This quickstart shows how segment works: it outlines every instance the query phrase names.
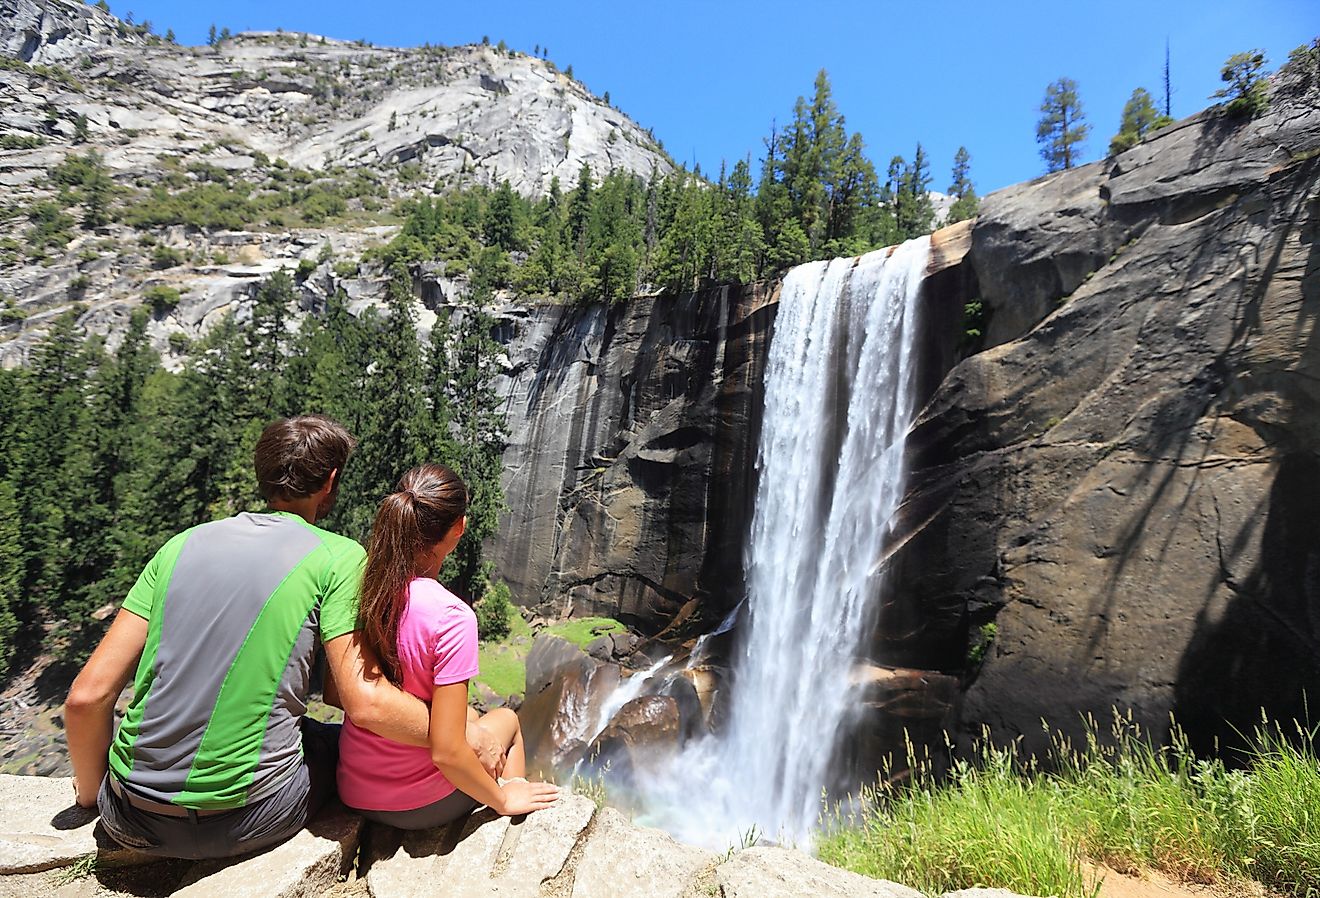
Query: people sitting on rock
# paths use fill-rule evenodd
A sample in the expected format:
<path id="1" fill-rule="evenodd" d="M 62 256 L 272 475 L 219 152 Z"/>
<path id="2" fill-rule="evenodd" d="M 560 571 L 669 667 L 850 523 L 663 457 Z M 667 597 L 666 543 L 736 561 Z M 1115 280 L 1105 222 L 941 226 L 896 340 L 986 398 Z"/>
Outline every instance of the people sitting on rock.
<path id="1" fill-rule="evenodd" d="M 523 741 L 516 713 L 499 708 L 472 722 L 499 742 L 504 759 L 493 775 L 478 760 L 465 739 L 465 728 L 475 715 L 468 707 L 468 682 L 478 674 L 478 635 L 475 612 L 436 580 L 444 560 L 456 547 L 465 529 L 469 490 L 456 473 L 445 465 L 430 463 L 410 470 L 379 506 L 369 542 L 361 595 L 362 635 L 365 646 L 378 660 L 386 677 L 409 693 L 430 703 L 430 741 L 426 748 L 393 740 L 388 734 L 360 725 L 351 709 L 347 712 L 338 766 L 339 793 L 344 802 L 370 819 L 405 829 L 431 828 L 456 820 L 482 804 L 505 816 L 521 815 L 551 806 L 559 795 L 554 784 L 527 782 Z"/>
<path id="2" fill-rule="evenodd" d="M 324 645 L 331 679 L 356 729 L 426 750 L 431 717 L 425 703 L 381 677 L 372 654 L 363 650 L 358 631 L 358 592 L 365 552 L 357 542 L 314 526 L 330 510 L 355 441 L 341 425 L 321 416 L 306 415 L 274 422 L 265 428 L 254 449 L 257 482 L 270 510 L 202 524 L 170 538 L 146 566 L 97 649 L 72 684 L 64 711 L 77 804 L 99 807 L 105 831 L 121 844 L 157 855 L 190 858 L 231 856 L 267 847 L 294 835 L 333 793 L 339 727 L 319 724 L 304 715 L 317 641 Z M 474 747 L 493 771 L 502 752 L 485 730 L 473 727 L 470 765 L 480 769 Z M 131 676 L 134 692 L 117 732 L 114 728 L 114 705 Z"/>

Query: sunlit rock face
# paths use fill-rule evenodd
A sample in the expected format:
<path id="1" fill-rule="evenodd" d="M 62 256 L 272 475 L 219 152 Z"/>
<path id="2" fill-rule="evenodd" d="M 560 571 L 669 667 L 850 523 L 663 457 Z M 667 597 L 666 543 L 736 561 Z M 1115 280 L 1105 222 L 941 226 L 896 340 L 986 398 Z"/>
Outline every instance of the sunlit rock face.
<path id="1" fill-rule="evenodd" d="M 1262 707 L 1283 720 L 1304 715 L 1303 694 L 1320 691 L 1319 552 L 1308 517 L 1320 495 L 1317 317 L 1320 313 L 1320 157 L 1320 74 L 1292 70 L 1274 79 L 1271 111 L 1253 123 L 1208 112 L 1177 123 L 1117 157 L 992 194 L 973 229 L 967 263 L 990 315 L 985 349 L 953 368 L 919 416 L 909 441 L 910 488 L 899 516 L 889 628 L 876 631 L 873 654 L 880 662 L 960 673 L 967 684 L 959 717 L 966 733 L 985 724 L 1004 737 L 1022 734 L 1031 748 L 1042 748 L 1041 718 L 1075 734 L 1089 712 L 1107 729 L 1112 706 L 1127 710 L 1158 739 L 1173 712 L 1202 748 L 1250 730 Z"/>

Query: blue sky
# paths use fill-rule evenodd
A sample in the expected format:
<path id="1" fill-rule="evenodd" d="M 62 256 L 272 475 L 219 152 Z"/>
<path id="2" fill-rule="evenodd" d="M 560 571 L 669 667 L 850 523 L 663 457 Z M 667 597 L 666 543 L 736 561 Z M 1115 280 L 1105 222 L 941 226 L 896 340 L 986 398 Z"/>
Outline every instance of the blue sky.
<path id="1" fill-rule="evenodd" d="M 1132 88 L 1144 86 L 1161 98 L 1165 40 L 1170 40 L 1174 116 L 1187 116 L 1209 104 L 1223 60 L 1233 52 L 1260 47 L 1275 69 L 1296 45 L 1320 35 L 1320 4 L 1315 0 L 1256 0 L 1252 3 L 1155 0 L 1095 3 L 981 2 L 782 2 L 697 2 L 685 0 L 639 4 L 596 0 L 451 2 L 410 0 L 180 3 L 161 0 L 111 0 L 113 13 L 151 20 L 161 34 L 169 26 L 183 43 L 204 43 L 211 22 L 237 30 L 282 28 L 395 46 L 469 43 L 487 36 L 529 53 L 539 43 L 561 67 L 572 64 L 575 76 L 655 132 L 675 158 L 714 173 L 723 159 L 758 158 L 772 119 L 787 120 L 797 95 L 810 93 L 816 70 L 826 68 L 850 130 L 860 130 L 881 176 L 893 154 L 910 157 L 919 139 L 931 154 L 935 190 L 947 188 L 953 152 L 964 143 L 972 155 L 972 176 L 981 194 L 1043 172 L 1033 134 L 1045 85 L 1062 75 L 1076 79 L 1093 130 L 1083 158 L 1102 156 Z"/>

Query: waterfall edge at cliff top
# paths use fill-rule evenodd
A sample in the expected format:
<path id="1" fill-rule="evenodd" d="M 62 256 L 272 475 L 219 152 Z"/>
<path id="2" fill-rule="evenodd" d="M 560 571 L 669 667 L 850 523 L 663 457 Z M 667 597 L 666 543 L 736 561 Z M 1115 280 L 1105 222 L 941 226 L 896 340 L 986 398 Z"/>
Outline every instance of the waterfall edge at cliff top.
<path id="1" fill-rule="evenodd" d="M 745 564 L 748 595 L 733 662 L 731 710 L 722 732 L 687 744 L 665 769 L 636 783 L 642 807 L 639 822 L 661 826 L 684 840 L 718 849 L 736 845 L 752 831 L 780 843 L 809 847 L 822 809 L 822 791 L 831 782 L 838 741 L 846 730 L 854 698 L 848 686 L 850 670 L 875 620 L 873 605 L 881 590 L 881 553 L 904 488 L 902 463 L 905 435 L 914 413 L 915 343 L 919 292 L 929 253 L 929 238 L 918 238 L 889 251 L 798 266 L 785 275 L 765 372 L 765 407 L 757 459 L 758 484 Z"/>

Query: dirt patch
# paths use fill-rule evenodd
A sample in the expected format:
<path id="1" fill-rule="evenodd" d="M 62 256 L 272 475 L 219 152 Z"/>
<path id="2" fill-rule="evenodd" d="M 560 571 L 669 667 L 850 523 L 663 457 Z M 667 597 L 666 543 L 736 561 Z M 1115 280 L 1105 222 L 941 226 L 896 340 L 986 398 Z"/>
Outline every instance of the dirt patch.
<path id="1" fill-rule="evenodd" d="M 1236 883 L 1232 885 L 1205 885 L 1175 881 L 1156 871 L 1147 871 L 1139 876 L 1120 873 L 1106 867 L 1088 867 L 1087 873 L 1092 882 L 1103 877 L 1098 898 L 1283 898 L 1257 883 Z"/>

